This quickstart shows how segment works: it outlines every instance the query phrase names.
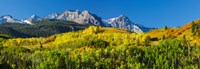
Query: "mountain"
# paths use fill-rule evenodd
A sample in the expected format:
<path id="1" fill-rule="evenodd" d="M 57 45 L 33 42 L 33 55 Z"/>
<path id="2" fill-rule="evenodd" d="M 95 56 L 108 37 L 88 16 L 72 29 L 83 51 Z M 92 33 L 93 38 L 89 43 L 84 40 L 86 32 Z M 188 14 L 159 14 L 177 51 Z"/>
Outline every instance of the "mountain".
<path id="1" fill-rule="evenodd" d="M 65 11 L 65 12 L 61 14 L 57 13 L 53 13 L 49 14 L 48 18 L 51 20 L 57 20 L 72 21 L 76 22 L 80 24 L 85 24 L 89 23 L 89 24 L 101 26 L 108 27 L 113 27 L 122 29 L 126 29 L 137 33 L 144 32 L 146 32 L 152 29 L 152 28 L 145 27 L 142 25 L 136 24 L 131 21 L 127 16 L 121 15 L 118 17 L 112 18 L 107 20 L 103 20 L 99 17 L 94 14 L 92 14 L 86 10 L 82 11 L 82 12 L 78 10 L 69 10 Z"/>
<path id="2" fill-rule="evenodd" d="M 72 21 L 76 22 L 80 24 L 88 24 L 86 23 L 90 24 L 103 26 L 101 25 L 103 25 L 102 22 L 101 18 L 97 16 L 94 14 L 92 14 L 86 10 L 82 11 L 82 12 L 78 10 L 73 11 L 71 10 L 67 10 L 67 11 L 59 15 L 57 19 L 60 20 Z"/>
<path id="3" fill-rule="evenodd" d="M 5 16 L 1 16 L 0 19 L 0 23 L 25 23 L 21 21 L 13 18 L 12 16 L 8 15 L 3 15 Z"/>
<path id="4" fill-rule="evenodd" d="M 137 33 L 144 32 L 146 32 L 152 29 L 152 28 L 145 27 L 142 25 L 136 24 L 131 21 L 128 17 L 124 15 L 120 15 L 120 16 L 113 18 L 111 18 L 107 20 L 103 20 L 104 25 L 107 26 L 118 28 L 122 29 L 126 29 Z"/>
<path id="5" fill-rule="evenodd" d="M 142 32 L 146 32 L 152 29 L 152 28 L 145 27 L 142 25 L 134 23 L 130 20 L 127 16 L 121 15 L 117 17 L 108 19 L 109 20 L 102 20 L 101 17 L 96 16 L 98 15 L 93 14 L 86 10 L 82 11 L 76 10 L 68 10 L 62 13 L 52 13 L 47 16 L 48 17 L 42 18 L 36 15 L 33 15 L 30 17 L 20 21 L 21 20 L 14 19 L 12 16 L 8 15 L 7 15 L 0 17 L 0 23 L 17 23 L 24 24 L 33 25 L 39 21 L 43 20 L 52 21 L 69 21 L 74 22 L 80 24 L 87 24 L 100 26 L 107 27 L 113 27 L 123 29 L 129 30 L 133 32 L 139 33 Z"/>
<path id="6" fill-rule="evenodd" d="M 60 13 L 53 13 L 49 14 L 47 18 L 52 19 L 50 20 L 55 20 L 59 17 L 57 16 L 60 16 Z"/>
<path id="7" fill-rule="evenodd" d="M 41 20 L 41 18 L 40 17 L 36 15 L 32 15 L 32 16 L 22 21 L 28 24 L 34 24 L 36 22 Z"/>

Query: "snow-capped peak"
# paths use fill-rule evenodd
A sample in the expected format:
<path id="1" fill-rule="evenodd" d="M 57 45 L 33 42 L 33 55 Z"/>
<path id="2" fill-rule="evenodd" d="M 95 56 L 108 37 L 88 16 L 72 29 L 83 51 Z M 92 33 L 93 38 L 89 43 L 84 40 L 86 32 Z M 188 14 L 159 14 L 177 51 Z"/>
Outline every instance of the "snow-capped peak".
<path id="1" fill-rule="evenodd" d="M 14 18 L 10 15 L 5 15 L 0 17 L 2 17 L 2 18 L 6 19 L 10 19 Z"/>
<path id="2" fill-rule="evenodd" d="M 120 15 L 120 16 L 113 18 L 108 19 L 107 21 L 112 27 L 121 28 L 126 28 L 126 26 L 130 24 L 134 24 L 134 23 L 130 21 L 128 17 L 124 15 Z"/>
<path id="3" fill-rule="evenodd" d="M 126 24 L 131 23 L 132 23 L 128 17 L 124 15 L 120 15 L 120 16 L 114 18 L 108 19 L 108 23 L 112 24 L 113 23 L 117 23 L 115 22 L 120 23 L 118 22 Z"/>
<path id="4" fill-rule="evenodd" d="M 0 23 L 24 23 L 21 21 L 16 19 L 12 19 L 14 18 L 10 15 L 3 15 L 5 16 L 1 16 L 0 19 Z"/>
<path id="5" fill-rule="evenodd" d="M 57 19 L 57 17 L 61 14 L 57 13 L 52 13 L 48 15 L 48 18 L 51 19 Z"/>
<path id="6" fill-rule="evenodd" d="M 145 27 L 141 25 L 133 23 L 128 17 L 124 15 L 120 15 L 120 16 L 113 18 L 111 18 L 107 20 L 103 20 L 104 25 L 114 27 L 116 28 L 127 29 L 134 32 L 138 33 L 142 32 L 146 32 L 146 30 L 150 30 L 150 28 Z"/>
<path id="7" fill-rule="evenodd" d="M 34 14 L 31 16 L 31 18 L 35 18 L 40 17 Z"/>
<path id="8" fill-rule="evenodd" d="M 90 14 L 89 11 L 85 10 L 81 12 L 84 14 Z"/>
<path id="9" fill-rule="evenodd" d="M 32 16 L 22 21 L 28 24 L 34 24 L 36 22 L 41 20 L 41 18 L 40 17 L 36 15 L 32 15 Z"/>

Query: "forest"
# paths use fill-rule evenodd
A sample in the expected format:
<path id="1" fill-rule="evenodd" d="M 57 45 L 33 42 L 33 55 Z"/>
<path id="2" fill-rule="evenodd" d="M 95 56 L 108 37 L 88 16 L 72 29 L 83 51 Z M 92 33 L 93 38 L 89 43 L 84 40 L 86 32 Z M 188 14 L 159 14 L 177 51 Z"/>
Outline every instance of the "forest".
<path id="1" fill-rule="evenodd" d="M 1 34 L 5 34 L 15 37 L 19 38 L 36 37 L 46 37 L 50 36 L 54 34 L 58 34 L 71 31 L 75 31 L 82 30 L 88 27 L 89 26 L 91 25 L 87 24 L 79 24 L 74 22 L 68 21 L 61 21 L 57 20 L 51 21 L 46 19 L 42 19 L 42 20 L 37 22 L 33 25 L 24 24 L 16 23 L 6 23 L 0 24 L 0 32 Z"/>
<path id="2" fill-rule="evenodd" d="M 83 30 L 74 31 L 58 34 L 52 35 L 48 37 L 19 38 L 8 36 L 10 35 L 0 35 L 1 39 L 0 40 L 0 69 L 200 69 L 200 52 L 199 35 L 197 35 L 199 28 L 198 26 L 200 22 L 195 21 L 179 28 L 169 28 L 165 27 L 160 29 L 156 29 L 146 33 L 136 33 L 125 30 L 114 28 L 108 28 L 97 26 L 91 26 Z"/>

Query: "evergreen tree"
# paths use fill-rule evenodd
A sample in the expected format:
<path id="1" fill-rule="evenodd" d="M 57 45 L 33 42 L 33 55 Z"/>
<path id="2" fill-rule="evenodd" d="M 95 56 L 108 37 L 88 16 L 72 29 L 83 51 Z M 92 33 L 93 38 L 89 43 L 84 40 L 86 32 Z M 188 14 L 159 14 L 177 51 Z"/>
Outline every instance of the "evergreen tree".
<path id="1" fill-rule="evenodd" d="M 184 35 L 183 34 L 183 39 L 186 40 L 186 36 Z"/>
<path id="2" fill-rule="evenodd" d="M 192 27 L 191 32 L 194 33 L 195 31 L 195 22 L 193 20 L 192 25 L 192 26 L 191 29 Z"/>
<path id="3" fill-rule="evenodd" d="M 166 26 L 164 26 L 164 30 L 167 30 L 169 28 Z"/>

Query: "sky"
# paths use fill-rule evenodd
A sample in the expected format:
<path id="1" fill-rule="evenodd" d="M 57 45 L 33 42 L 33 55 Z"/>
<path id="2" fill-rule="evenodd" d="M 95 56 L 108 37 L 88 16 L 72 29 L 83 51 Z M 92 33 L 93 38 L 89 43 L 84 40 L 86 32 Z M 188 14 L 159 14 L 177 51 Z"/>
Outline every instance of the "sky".
<path id="1" fill-rule="evenodd" d="M 165 26 L 172 27 L 176 27 L 181 26 L 187 23 L 200 18 L 200 0 L 0 0 L 0 16 L 7 15 L 11 15 L 15 18 L 19 19 L 23 19 L 29 17 L 34 14 L 35 14 L 41 17 L 45 17 L 49 14 L 54 12 L 61 13 L 66 11 L 67 10 L 77 10 L 77 9 L 81 11 L 86 10 L 90 11 L 89 12 L 97 15 L 103 19 L 107 19 L 119 16 L 120 15 L 124 15 L 128 17 L 133 22 L 139 24 L 141 24 L 148 27 L 154 27 L 161 28 Z"/>

